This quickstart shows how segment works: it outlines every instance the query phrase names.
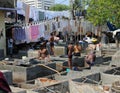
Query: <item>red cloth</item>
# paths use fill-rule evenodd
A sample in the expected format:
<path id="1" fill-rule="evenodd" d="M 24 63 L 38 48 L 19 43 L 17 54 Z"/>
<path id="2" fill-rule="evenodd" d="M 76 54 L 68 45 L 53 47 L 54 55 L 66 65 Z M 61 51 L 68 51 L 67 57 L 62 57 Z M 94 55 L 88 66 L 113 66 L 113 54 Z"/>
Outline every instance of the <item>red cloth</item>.
<path id="1" fill-rule="evenodd" d="M 1 71 L 0 72 L 0 90 L 2 90 L 6 92 L 7 93 L 11 93 L 11 90 L 8 84 L 6 79 Z"/>

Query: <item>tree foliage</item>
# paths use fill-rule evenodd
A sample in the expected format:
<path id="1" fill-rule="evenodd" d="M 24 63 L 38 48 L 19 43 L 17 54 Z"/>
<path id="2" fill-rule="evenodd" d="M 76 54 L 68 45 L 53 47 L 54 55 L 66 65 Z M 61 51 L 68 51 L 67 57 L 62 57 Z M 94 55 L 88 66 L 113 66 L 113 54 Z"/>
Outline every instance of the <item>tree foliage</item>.
<path id="1" fill-rule="evenodd" d="M 88 3 L 91 1 L 89 0 L 75 0 L 73 5 L 74 7 L 74 9 L 79 10 L 85 10 L 85 6 L 89 4 Z"/>
<path id="2" fill-rule="evenodd" d="M 87 10 L 87 19 L 93 23 L 95 25 L 102 25 L 106 23 L 108 21 L 112 22 L 114 24 L 118 27 L 120 26 L 119 21 L 120 23 L 120 7 L 119 3 L 120 5 L 120 0 L 90 0 L 89 2 L 89 6 Z"/>
<path id="3" fill-rule="evenodd" d="M 71 8 L 69 6 L 62 4 L 57 4 L 55 5 L 50 7 L 50 10 L 54 11 L 58 11 L 69 10 Z"/>

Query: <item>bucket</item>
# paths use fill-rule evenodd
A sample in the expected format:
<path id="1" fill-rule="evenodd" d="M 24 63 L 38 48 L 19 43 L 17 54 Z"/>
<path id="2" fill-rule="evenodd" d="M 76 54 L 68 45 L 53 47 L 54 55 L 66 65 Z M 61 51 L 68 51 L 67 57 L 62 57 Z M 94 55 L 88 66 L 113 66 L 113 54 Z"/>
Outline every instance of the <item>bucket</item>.
<path id="1" fill-rule="evenodd" d="M 70 72 L 70 68 L 67 68 L 66 71 L 67 73 Z"/>

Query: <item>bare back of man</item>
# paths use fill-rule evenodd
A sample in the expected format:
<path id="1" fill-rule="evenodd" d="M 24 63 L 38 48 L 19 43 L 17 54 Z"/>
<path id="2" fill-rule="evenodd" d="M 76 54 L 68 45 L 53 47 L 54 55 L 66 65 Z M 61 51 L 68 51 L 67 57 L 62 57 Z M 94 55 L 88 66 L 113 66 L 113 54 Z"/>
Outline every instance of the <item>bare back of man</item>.
<path id="1" fill-rule="evenodd" d="M 89 53 L 85 58 L 85 65 L 86 63 L 87 67 L 90 67 L 95 64 L 94 63 L 96 57 L 95 53 Z"/>
<path id="2" fill-rule="evenodd" d="M 72 55 L 74 51 L 74 46 L 71 44 L 69 44 L 68 47 L 68 65 L 71 70 L 72 68 Z"/>
<path id="3" fill-rule="evenodd" d="M 39 59 L 45 59 L 47 56 L 47 50 L 45 49 L 41 49 L 43 50 L 39 50 L 40 55 Z"/>

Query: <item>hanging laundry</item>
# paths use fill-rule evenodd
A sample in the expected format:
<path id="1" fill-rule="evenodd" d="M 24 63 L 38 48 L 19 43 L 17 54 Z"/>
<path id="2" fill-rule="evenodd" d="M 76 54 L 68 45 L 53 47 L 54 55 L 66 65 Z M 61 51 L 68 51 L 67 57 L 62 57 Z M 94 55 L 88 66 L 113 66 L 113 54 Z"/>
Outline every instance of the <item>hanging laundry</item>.
<path id="1" fill-rule="evenodd" d="M 26 26 L 25 29 L 25 33 L 26 37 L 25 41 L 28 43 L 32 42 L 31 41 L 31 35 L 30 30 L 30 26 Z"/>
<path id="2" fill-rule="evenodd" d="M 50 33 L 53 32 L 52 24 L 53 20 L 52 19 L 49 23 L 50 29 Z"/>
<path id="3" fill-rule="evenodd" d="M 17 14 L 24 15 L 25 17 L 25 11 L 23 9 L 23 2 L 19 1 L 17 1 L 17 5 L 18 11 L 17 9 Z"/>
<path id="4" fill-rule="evenodd" d="M 29 17 L 33 19 L 34 21 L 36 14 L 35 16 L 35 12 L 36 8 L 32 6 L 30 6 L 30 10 Z"/>
<path id="5" fill-rule="evenodd" d="M 31 33 L 31 38 L 32 42 L 34 42 L 38 40 L 39 34 L 38 26 L 33 25 L 33 26 L 30 27 Z"/>
<path id="6" fill-rule="evenodd" d="M 14 36 L 12 36 L 15 41 L 16 44 L 24 43 L 26 38 L 25 29 L 21 28 L 23 27 L 16 26 L 16 28 L 15 26 L 12 32 L 12 35 Z"/>
<path id="7" fill-rule="evenodd" d="M 73 32 L 77 32 L 75 24 L 75 20 L 70 20 L 70 24 L 72 28 L 71 28 Z"/>
<path id="8" fill-rule="evenodd" d="M 37 9 L 34 9 L 34 15 L 35 15 L 33 19 L 35 20 L 33 21 L 39 21 L 39 9 L 35 8 Z"/>
<path id="9" fill-rule="evenodd" d="M 47 27 L 47 31 L 46 29 L 44 35 L 45 33 L 45 38 L 47 41 L 50 37 L 50 32 L 51 34 L 50 30 L 50 27 L 49 22 L 46 23 Z"/>
<path id="10" fill-rule="evenodd" d="M 55 22 L 55 31 L 59 30 L 58 29 L 58 22 Z"/>
<path id="11" fill-rule="evenodd" d="M 52 23 L 52 28 L 54 32 L 56 28 L 54 23 Z"/>
<path id="12" fill-rule="evenodd" d="M 42 24 L 39 24 L 39 37 L 44 37 L 45 35 L 44 36 L 45 28 L 44 23 L 40 23 Z"/>
<path id="13" fill-rule="evenodd" d="M 47 31 L 50 32 L 50 25 L 48 21 L 47 24 Z"/>
<path id="14" fill-rule="evenodd" d="M 47 41 L 50 37 L 50 33 L 47 31 L 44 32 L 45 36 L 45 38 Z"/>
<path id="15" fill-rule="evenodd" d="M 47 24 L 44 24 L 45 28 L 45 31 L 47 31 Z"/>
<path id="16" fill-rule="evenodd" d="M 58 22 L 58 28 L 60 28 L 60 22 Z"/>
<path id="17" fill-rule="evenodd" d="M 24 40 L 25 40 L 25 31 L 22 27 L 18 27 L 17 30 L 17 39 L 21 41 Z"/>
<path id="18" fill-rule="evenodd" d="M 22 39 L 25 40 L 26 39 L 25 28 L 26 27 L 22 27 L 21 29 Z"/>

